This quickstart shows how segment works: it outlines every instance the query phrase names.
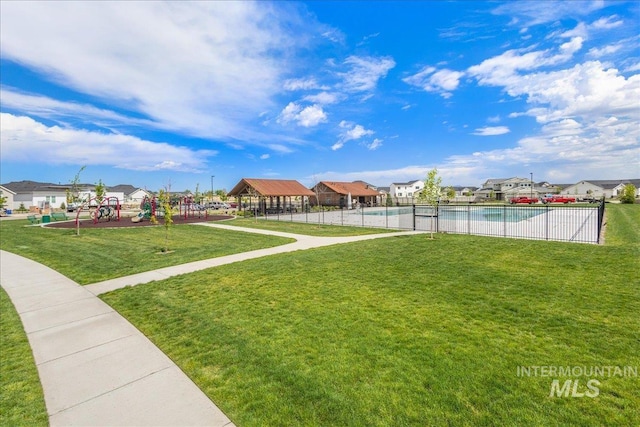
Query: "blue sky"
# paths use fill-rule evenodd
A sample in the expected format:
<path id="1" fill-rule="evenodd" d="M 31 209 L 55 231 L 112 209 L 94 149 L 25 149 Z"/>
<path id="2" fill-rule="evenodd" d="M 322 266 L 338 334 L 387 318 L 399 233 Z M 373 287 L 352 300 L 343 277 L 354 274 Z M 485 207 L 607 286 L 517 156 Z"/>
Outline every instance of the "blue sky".
<path id="1" fill-rule="evenodd" d="M 68 184 L 84 164 L 81 181 L 111 185 L 126 183 L 149 189 L 210 190 L 212 174 L 215 188 L 231 189 L 242 177 L 296 179 L 308 186 L 319 180 L 363 180 L 379 186 L 423 178 L 429 169 L 437 167 L 445 185 L 481 185 L 487 178 L 526 177 L 558 183 L 571 183 L 581 179 L 640 178 L 640 3 L 634 1 L 402 2 L 364 1 L 342 2 L 49 2 L 0 2 L 0 156 L 0 183 L 27 179 Z"/>

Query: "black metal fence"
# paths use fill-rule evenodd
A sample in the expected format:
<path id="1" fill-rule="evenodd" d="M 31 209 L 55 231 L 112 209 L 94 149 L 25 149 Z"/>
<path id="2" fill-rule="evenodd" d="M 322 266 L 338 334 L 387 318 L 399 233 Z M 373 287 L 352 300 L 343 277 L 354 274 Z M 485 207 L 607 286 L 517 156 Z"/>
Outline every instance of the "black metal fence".
<path id="1" fill-rule="evenodd" d="M 268 220 L 273 220 L 348 226 L 374 227 L 405 230 L 427 231 L 514 238 L 591 243 L 598 243 L 604 215 L 605 204 L 601 202 L 596 205 L 500 205 L 490 204 L 444 205 L 430 206 L 420 205 L 385 207 L 372 207 L 360 206 L 355 209 L 323 208 L 312 210 L 285 209 L 269 212 L 264 216 Z"/>

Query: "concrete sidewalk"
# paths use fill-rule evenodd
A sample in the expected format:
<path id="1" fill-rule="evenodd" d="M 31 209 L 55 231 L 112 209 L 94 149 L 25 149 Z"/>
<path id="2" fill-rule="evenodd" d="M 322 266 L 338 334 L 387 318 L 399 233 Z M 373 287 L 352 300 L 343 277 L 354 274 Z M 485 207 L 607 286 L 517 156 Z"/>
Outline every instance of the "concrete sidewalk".
<path id="1" fill-rule="evenodd" d="M 211 223 L 194 223 L 193 226 L 205 226 L 230 230 L 238 232 L 243 232 L 293 238 L 295 242 L 279 246 L 235 254 L 163 268 L 155 270 L 117 278 L 88 285 L 84 288 L 97 295 L 121 288 L 150 282 L 154 280 L 162 280 L 174 276 L 193 272 L 209 268 L 271 255 L 332 245 L 389 237 L 417 234 L 424 234 L 424 232 L 407 231 L 387 233 L 340 237 L 320 237 L 281 232 Z"/>
<path id="2" fill-rule="evenodd" d="M 7 292 L 20 316 L 32 349 L 43 389 L 50 426 L 90 425 L 121 426 L 234 426 L 231 422 L 199 388 L 165 355 L 138 330 L 109 306 L 99 299 L 96 295 L 113 290 L 226 264 L 275 254 L 371 239 L 416 234 L 416 232 L 403 232 L 344 237 L 318 237 L 207 223 L 199 225 L 228 229 L 235 231 L 282 236 L 297 239 L 290 244 L 189 263 L 114 279 L 82 287 L 59 273 L 39 263 L 5 251 L 0 251 L 0 284 Z"/>
<path id="3" fill-rule="evenodd" d="M 139 331 L 110 307 L 86 289 L 59 273 L 41 264 L 11 253 L 0 251 L 0 283 L 10 297 L 20 316 L 33 352 L 39 374 L 51 426 L 185 426 L 190 425 L 213 426 L 232 426 L 231 420 L 165 355 Z"/>

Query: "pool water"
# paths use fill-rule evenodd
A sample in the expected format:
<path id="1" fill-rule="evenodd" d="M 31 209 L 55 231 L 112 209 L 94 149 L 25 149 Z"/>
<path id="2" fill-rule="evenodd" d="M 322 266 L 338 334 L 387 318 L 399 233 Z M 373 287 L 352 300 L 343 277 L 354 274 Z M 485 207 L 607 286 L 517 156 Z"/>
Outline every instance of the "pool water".
<path id="1" fill-rule="evenodd" d="M 468 208 L 452 207 L 454 208 L 442 207 L 439 210 L 439 218 L 445 220 L 464 220 L 502 222 L 517 222 L 532 218 L 545 212 L 546 208 L 518 207 L 501 206 L 499 207 L 474 207 Z M 390 208 L 386 210 L 362 211 L 362 215 L 383 216 L 412 215 L 413 211 L 412 207 L 403 207 L 401 208 Z M 415 213 L 419 216 L 428 216 L 431 212 L 431 208 L 417 207 Z"/>

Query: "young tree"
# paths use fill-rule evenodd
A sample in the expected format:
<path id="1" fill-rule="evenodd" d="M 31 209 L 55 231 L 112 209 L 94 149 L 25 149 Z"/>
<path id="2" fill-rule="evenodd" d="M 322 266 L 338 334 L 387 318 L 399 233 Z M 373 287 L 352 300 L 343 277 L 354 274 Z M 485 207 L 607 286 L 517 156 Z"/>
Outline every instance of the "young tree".
<path id="1" fill-rule="evenodd" d="M 215 195 L 217 195 L 222 202 L 225 202 L 228 198 L 226 189 L 217 189 L 219 190 L 215 190 Z"/>
<path id="2" fill-rule="evenodd" d="M 173 224 L 172 212 L 172 208 L 170 200 L 170 195 L 167 191 L 160 189 L 158 196 L 158 201 L 160 206 L 164 213 L 165 240 L 165 245 L 161 252 L 168 253 L 169 251 L 169 238 L 170 230 Z"/>
<path id="3" fill-rule="evenodd" d="M 71 182 L 71 188 L 66 191 L 67 203 L 75 203 L 79 202 L 79 196 L 80 186 L 79 188 L 80 180 L 80 175 L 87 165 L 83 165 L 76 174 L 74 178 Z"/>
<path id="4" fill-rule="evenodd" d="M 424 187 L 418 194 L 417 198 L 419 202 L 423 202 L 432 207 L 433 211 L 431 217 L 430 238 L 433 239 L 433 221 L 439 200 L 442 195 L 441 177 L 438 176 L 436 167 L 428 172 L 424 182 Z"/>
<path id="5" fill-rule="evenodd" d="M 621 202 L 627 204 L 631 204 L 635 203 L 636 193 L 636 188 L 633 184 L 629 183 L 624 186 L 620 199 Z"/>
<path id="6" fill-rule="evenodd" d="M 102 181 L 101 178 L 98 183 L 97 183 L 95 187 L 96 199 L 99 205 L 100 204 L 101 204 L 103 200 L 106 193 L 106 187 Z"/>
<path id="7" fill-rule="evenodd" d="M 202 202 L 202 196 L 200 192 L 199 191 L 199 183 L 197 183 L 195 189 L 195 193 L 193 199 L 195 203 L 201 204 Z"/>
<path id="8" fill-rule="evenodd" d="M 445 193 L 446 199 L 449 201 L 455 198 L 456 194 L 456 193 L 455 189 L 449 186 L 449 187 L 446 188 Z"/>

